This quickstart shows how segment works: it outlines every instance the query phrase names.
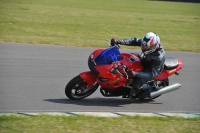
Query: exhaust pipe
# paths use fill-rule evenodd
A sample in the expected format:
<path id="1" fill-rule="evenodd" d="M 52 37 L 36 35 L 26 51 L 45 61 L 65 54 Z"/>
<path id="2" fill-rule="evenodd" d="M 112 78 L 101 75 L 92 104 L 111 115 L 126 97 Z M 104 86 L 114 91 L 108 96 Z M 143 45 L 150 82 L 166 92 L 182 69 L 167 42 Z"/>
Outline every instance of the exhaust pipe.
<path id="1" fill-rule="evenodd" d="M 160 95 L 173 91 L 179 89 L 181 86 L 181 84 L 177 83 L 172 85 L 171 85 L 163 88 L 157 91 L 153 92 L 150 93 L 150 97 L 153 98 Z"/>

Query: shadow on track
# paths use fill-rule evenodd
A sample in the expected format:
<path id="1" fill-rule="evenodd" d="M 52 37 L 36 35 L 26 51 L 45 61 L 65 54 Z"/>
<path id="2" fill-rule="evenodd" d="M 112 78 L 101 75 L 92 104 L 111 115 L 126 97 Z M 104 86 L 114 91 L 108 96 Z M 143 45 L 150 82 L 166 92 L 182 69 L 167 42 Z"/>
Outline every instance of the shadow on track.
<path id="1" fill-rule="evenodd" d="M 101 106 L 118 107 L 125 107 L 122 105 L 133 104 L 163 104 L 161 103 L 157 103 L 153 100 L 144 100 L 140 101 L 142 100 L 130 99 L 126 99 L 110 98 L 89 98 L 87 99 L 78 100 L 62 99 L 47 99 L 43 100 L 46 101 L 54 103 L 65 104 L 77 105 L 86 106 Z"/>

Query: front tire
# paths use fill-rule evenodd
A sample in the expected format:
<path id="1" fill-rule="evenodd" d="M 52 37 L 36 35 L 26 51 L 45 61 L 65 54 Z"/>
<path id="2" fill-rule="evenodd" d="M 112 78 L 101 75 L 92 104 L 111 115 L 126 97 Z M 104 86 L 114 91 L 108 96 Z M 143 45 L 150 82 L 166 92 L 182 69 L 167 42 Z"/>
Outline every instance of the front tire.
<path id="1" fill-rule="evenodd" d="M 79 100 L 89 96 L 93 93 L 95 92 L 98 87 L 98 84 L 97 84 L 93 86 L 91 87 L 93 88 L 88 88 L 87 84 L 79 75 L 75 77 L 70 81 L 69 82 L 66 86 L 65 91 L 66 96 L 70 99 L 75 100 Z"/>

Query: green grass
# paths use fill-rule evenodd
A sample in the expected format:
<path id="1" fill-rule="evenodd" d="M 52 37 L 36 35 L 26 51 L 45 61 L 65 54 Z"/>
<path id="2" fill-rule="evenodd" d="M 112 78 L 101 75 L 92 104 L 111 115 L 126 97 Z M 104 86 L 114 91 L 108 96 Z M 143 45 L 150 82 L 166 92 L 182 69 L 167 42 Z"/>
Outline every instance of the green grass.
<path id="1" fill-rule="evenodd" d="M 187 119 L 183 118 L 171 118 L 149 117 L 142 117 L 138 116 L 132 117 L 124 117 L 110 118 L 100 117 L 78 116 L 71 116 L 67 117 L 63 116 L 53 116 L 44 115 L 40 116 L 35 116 L 31 117 L 23 116 L 25 117 L 19 116 L 0 116 L 0 132 L 3 133 L 26 133 L 24 132 L 31 133 L 148 133 L 146 132 L 153 133 L 199 133 L 200 129 L 200 119 L 198 118 Z"/>
<path id="2" fill-rule="evenodd" d="M 200 30 L 200 4 L 193 3 L 171 2 L 140 0 L 0 0 L 0 42 L 34 43 L 41 44 L 71 45 L 76 46 L 106 47 L 108 46 L 105 40 L 114 37 L 122 39 L 132 37 L 142 37 L 147 32 L 152 31 L 156 32 L 160 35 L 161 41 L 166 50 L 189 51 L 200 52 L 200 36 L 199 38 Z"/>

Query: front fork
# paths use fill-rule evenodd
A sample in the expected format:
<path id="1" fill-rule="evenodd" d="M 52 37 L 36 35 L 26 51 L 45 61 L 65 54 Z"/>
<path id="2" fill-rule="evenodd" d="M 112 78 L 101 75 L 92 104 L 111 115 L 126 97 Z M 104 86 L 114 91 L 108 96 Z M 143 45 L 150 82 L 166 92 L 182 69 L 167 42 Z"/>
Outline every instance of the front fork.
<path id="1" fill-rule="evenodd" d="M 97 80 L 97 76 L 90 71 L 86 71 L 88 72 L 84 72 L 80 73 L 80 77 L 87 83 L 88 87 L 89 88 L 90 88 L 94 85 L 95 85 Z"/>

